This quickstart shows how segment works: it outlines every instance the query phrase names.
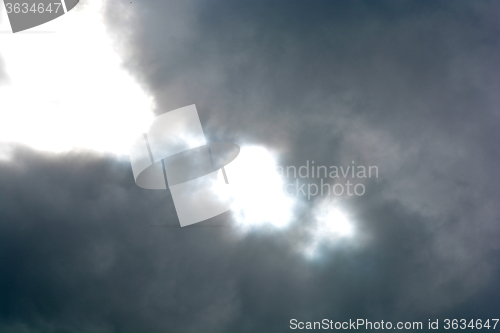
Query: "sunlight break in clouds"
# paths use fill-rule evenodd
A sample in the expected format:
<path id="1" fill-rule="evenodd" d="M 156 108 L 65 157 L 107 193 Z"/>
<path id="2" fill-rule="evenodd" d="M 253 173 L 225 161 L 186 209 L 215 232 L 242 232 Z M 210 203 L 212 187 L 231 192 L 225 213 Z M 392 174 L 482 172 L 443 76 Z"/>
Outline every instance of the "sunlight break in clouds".
<path id="1" fill-rule="evenodd" d="M 140 133 L 146 131 L 153 118 L 153 101 L 121 66 L 121 59 L 113 48 L 113 41 L 108 37 L 103 19 L 102 11 L 105 5 L 103 1 L 95 0 L 78 4 L 76 8 L 55 20 L 21 33 L 8 33 L 10 28 L 6 14 L 2 8 L 0 26 L 0 56 L 4 61 L 8 78 L 7 84 L 0 85 L 0 143 L 16 142 L 26 144 L 37 149 L 60 152 L 80 147 L 98 151 L 126 154 L 131 141 Z"/>
<path id="2" fill-rule="evenodd" d="M 276 163 L 274 157 L 269 151 L 262 147 L 256 146 L 241 147 L 239 156 L 232 162 L 225 166 L 225 170 L 234 196 L 231 206 L 234 218 L 238 225 L 246 229 L 268 225 L 279 228 L 287 226 L 292 218 L 292 212 L 294 205 L 294 200 L 285 194 L 281 177 L 276 171 Z M 223 177 L 221 171 L 218 176 Z"/>
<path id="3" fill-rule="evenodd" d="M 306 256 L 310 258 L 315 257 L 319 254 L 321 248 L 326 247 L 331 247 L 335 245 L 340 241 L 344 239 L 351 239 L 355 234 L 355 230 L 353 224 L 341 210 L 337 206 L 333 200 L 326 198 L 317 205 L 314 210 L 314 220 L 313 228 L 309 230 L 310 235 L 309 242 L 304 252 Z"/>

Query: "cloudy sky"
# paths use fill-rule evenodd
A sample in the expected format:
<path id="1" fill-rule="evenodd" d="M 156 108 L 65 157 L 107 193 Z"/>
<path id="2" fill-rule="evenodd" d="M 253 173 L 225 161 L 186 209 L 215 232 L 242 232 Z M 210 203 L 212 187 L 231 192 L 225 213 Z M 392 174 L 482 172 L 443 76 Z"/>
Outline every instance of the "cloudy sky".
<path id="1" fill-rule="evenodd" d="M 307 321 L 363 319 L 374 321 L 414 321 L 497 318 L 500 310 L 499 257 L 500 141 L 500 3 L 493 1 L 422 1 L 174 0 L 86 0 L 65 16 L 25 32 L 12 35 L 4 6 L 0 6 L 0 332 L 59 331 L 149 331 L 271 332 L 290 330 L 290 320 Z M 231 141 L 242 147 L 240 158 L 248 180 L 245 200 L 228 212 L 194 226 L 181 228 L 170 192 L 140 189 L 135 183 L 127 151 L 136 135 L 147 130 L 154 116 L 195 103 L 207 141 Z M 321 184 L 321 179 L 297 179 L 268 172 L 259 166 L 300 167 L 308 162 L 324 166 L 377 166 L 378 177 L 349 179 L 365 188 L 363 195 L 306 195 L 285 193 L 277 184 Z M 346 179 L 328 178 L 323 182 L 345 184 Z"/>

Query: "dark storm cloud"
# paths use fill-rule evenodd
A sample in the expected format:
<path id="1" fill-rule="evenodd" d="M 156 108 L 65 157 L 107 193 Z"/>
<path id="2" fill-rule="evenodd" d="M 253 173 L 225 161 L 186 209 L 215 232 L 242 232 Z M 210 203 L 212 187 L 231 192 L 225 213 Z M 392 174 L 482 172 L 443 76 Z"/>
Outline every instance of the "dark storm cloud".
<path id="1" fill-rule="evenodd" d="M 500 87 L 500 27 L 496 14 L 500 8 L 496 2 L 401 2 L 255 1 L 213 1 L 207 2 L 149 1 L 140 6 L 109 10 L 109 21 L 115 35 L 129 37 L 126 61 L 132 72 L 140 78 L 157 99 L 159 113 L 192 103 L 197 103 L 207 136 L 212 140 L 231 139 L 239 144 L 257 143 L 282 150 L 280 164 L 302 165 L 308 159 L 323 165 L 349 164 L 353 160 L 360 164 L 379 166 L 381 177 L 379 185 L 368 189 L 389 202 L 397 202 L 425 217 L 423 224 L 434 233 L 428 247 L 421 250 L 452 264 L 454 269 L 437 277 L 434 285 L 450 283 L 457 275 L 468 281 L 478 281 L 468 273 L 493 252 L 497 254 L 499 181 L 497 176 L 499 164 L 497 144 L 499 139 L 498 94 Z M 119 13 L 136 10 L 137 15 L 127 23 Z"/>
<path id="2" fill-rule="evenodd" d="M 198 1 L 155 1 L 110 3 L 107 20 L 130 71 L 156 98 L 159 113 L 196 102 L 207 138 L 244 144 L 260 144 L 280 151 L 280 165 L 301 165 L 310 159 L 321 165 L 377 164 L 381 177 L 368 183 L 366 196 L 342 202 L 364 237 L 363 244 L 345 242 L 324 251 L 322 258 L 308 262 L 297 249 L 303 240 L 300 232 L 310 224 L 313 205 L 308 203 L 288 231 L 237 235 L 232 228 L 198 228 L 150 227 L 154 224 L 178 225 L 169 192 L 146 191 L 135 186 L 128 162 L 87 154 L 41 155 L 19 147 L 13 161 L 0 164 L 0 249 L 2 277 L 0 314 L 1 330 L 134 331 L 285 331 L 291 318 L 310 320 L 332 319 L 411 320 L 450 317 L 484 318 L 498 314 L 498 221 L 499 179 L 498 133 L 499 45 L 498 3 L 492 2 L 460 2 Z M 216 223 L 229 222 L 229 214 L 214 219 Z"/>
<path id="3" fill-rule="evenodd" d="M 18 147 L 12 163 L 2 163 L 0 177 L 0 260 L 2 272 L 0 318 L 2 331 L 260 331 L 286 331 L 290 317 L 306 320 L 364 318 L 391 320 L 426 320 L 422 306 L 405 303 L 405 297 L 414 292 L 425 298 L 426 306 L 462 304 L 463 281 L 457 276 L 456 284 L 435 289 L 433 275 L 443 274 L 450 268 L 448 263 L 421 257 L 421 248 L 429 248 L 433 233 L 423 229 L 423 217 L 409 212 L 399 204 L 368 197 L 356 204 L 357 218 L 366 221 L 365 226 L 375 240 L 368 249 L 339 248 L 320 262 L 308 262 L 299 253 L 292 251 L 288 233 L 256 233 L 245 237 L 235 236 L 230 228 L 178 228 L 171 199 L 162 191 L 146 191 L 135 186 L 128 163 L 81 153 L 48 156 Z M 495 309 L 484 308 L 480 315 L 487 315 Z M 151 227 L 160 224 L 176 227 Z"/>
<path id="4" fill-rule="evenodd" d="M 128 162 L 118 162 L 86 154 L 72 154 L 48 157 L 24 150 L 18 150 L 14 163 L 2 164 L 1 181 L 1 227 L 2 299 L 1 314 L 3 326 L 2 331 L 24 326 L 34 330 L 114 331 L 163 330 L 181 327 L 188 330 L 192 318 L 199 317 L 192 322 L 208 327 L 224 324 L 237 308 L 234 304 L 234 284 L 232 276 L 220 276 L 232 254 L 231 245 L 217 245 L 225 239 L 216 229 L 205 231 L 180 229 L 171 200 L 162 192 L 141 190 L 135 185 Z M 198 253 L 212 253 L 201 261 L 194 259 L 184 260 L 185 255 L 199 257 Z M 208 289 L 222 296 L 214 298 L 206 291 L 212 281 L 218 283 Z M 151 227 L 159 224 L 177 227 Z"/>

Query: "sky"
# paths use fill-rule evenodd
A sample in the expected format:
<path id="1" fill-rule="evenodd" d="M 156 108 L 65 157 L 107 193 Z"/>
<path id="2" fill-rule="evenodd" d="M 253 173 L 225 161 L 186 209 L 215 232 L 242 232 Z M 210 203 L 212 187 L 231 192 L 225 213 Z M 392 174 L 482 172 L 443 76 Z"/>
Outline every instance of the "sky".
<path id="1" fill-rule="evenodd" d="M 4 7 L 0 5 L 0 332 L 169 332 L 289 332 L 291 318 L 301 322 L 328 320 L 414 321 L 498 318 L 500 307 L 499 261 L 500 137 L 500 3 L 493 1 L 421 1 L 179 0 L 83 1 L 63 17 L 22 33 L 11 34 Z M 228 212 L 190 227 L 180 227 L 170 191 L 144 190 L 135 184 L 127 149 L 135 137 L 148 129 L 156 115 L 196 103 L 206 140 L 233 142 L 240 146 L 241 197 Z M 377 166 L 377 177 L 304 178 L 268 171 L 275 168 L 299 167 L 314 163 L 318 167 Z M 345 184 L 346 179 L 363 186 L 363 195 L 304 195 L 294 191 L 299 185 Z"/>

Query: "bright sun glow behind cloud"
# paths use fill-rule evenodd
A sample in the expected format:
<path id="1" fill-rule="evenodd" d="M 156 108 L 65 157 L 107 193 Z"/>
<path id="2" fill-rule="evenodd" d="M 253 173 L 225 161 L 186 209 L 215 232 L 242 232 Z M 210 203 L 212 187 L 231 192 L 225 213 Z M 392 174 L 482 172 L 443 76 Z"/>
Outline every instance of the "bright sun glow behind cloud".
<path id="1" fill-rule="evenodd" d="M 287 226 L 292 217 L 292 211 L 294 204 L 294 200 L 285 194 L 281 177 L 276 171 L 276 163 L 274 157 L 269 151 L 262 147 L 257 146 L 241 147 L 240 155 L 232 162 L 225 167 L 229 182 L 234 194 L 234 199 L 232 203 L 231 208 L 236 221 L 240 226 L 246 229 L 259 226 L 268 225 L 279 228 Z"/>
<path id="2" fill-rule="evenodd" d="M 310 235 L 309 242 L 304 252 L 309 257 L 314 257 L 318 255 L 322 247 L 330 247 L 337 244 L 340 240 L 352 238 L 355 234 L 355 230 L 353 225 L 346 216 L 337 206 L 332 200 L 327 198 L 317 205 L 314 210 L 314 222 L 313 227 L 310 231 Z"/>
<path id="3" fill-rule="evenodd" d="M 56 152 L 61 152 L 77 148 L 127 155 L 131 143 L 141 133 L 146 132 L 153 120 L 154 101 L 121 66 L 122 62 L 119 55 L 113 48 L 113 40 L 107 35 L 102 13 L 104 2 L 96 0 L 81 4 L 67 14 L 41 26 L 16 34 L 9 33 L 10 27 L 4 10 L 0 19 L 0 56 L 4 62 L 8 78 L 6 82 L 0 82 L 0 158 L 8 158 L 10 151 L 7 143 L 22 143 L 37 149 Z M 242 148 L 238 157 L 225 167 L 234 198 L 230 206 L 236 223 L 245 230 L 269 226 L 280 229 L 290 226 L 298 200 L 286 194 L 283 179 L 276 171 L 276 161 L 274 155 L 264 147 L 248 146 Z M 354 233 L 352 225 L 338 209 L 324 203 L 314 209 L 316 222 L 310 232 L 306 253 L 312 257 L 322 245 L 336 243 L 339 239 L 351 237 Z"/>
<path id="4" fill-rule="evenodd" d="M 76 8 L 59 18 L 38 27 L 17 34 L 7 33 L 10 29 L 5 11 L 2 11 L 0 30 L 0 55 L 5 63 L 8 80 L 6 84 L 0 84 L 0 143 L 15 142 L 26 144 L 37 149 L 59 152 L 82 146 L 96 151 L 126 154 L 132 139 L 147 129 L 153 118 L 153 99 L 147 95 L 128 73 L 121 68 L 121 59 L 112 47 L 113 42 L 107 35 L 101 12 L 103 1 L 94 1 L 83 4 L 79 4 Z"/>

